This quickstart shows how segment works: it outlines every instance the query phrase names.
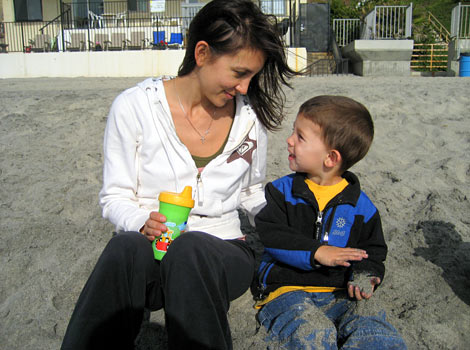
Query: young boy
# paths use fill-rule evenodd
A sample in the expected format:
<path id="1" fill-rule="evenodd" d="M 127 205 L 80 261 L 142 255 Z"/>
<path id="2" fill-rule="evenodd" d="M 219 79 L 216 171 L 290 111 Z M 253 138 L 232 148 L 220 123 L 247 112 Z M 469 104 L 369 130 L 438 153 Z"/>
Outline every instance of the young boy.
<path id="1" fill-rule="evenodd" d="M 276 342 L 278 347 L 288 349 L 335 349 L 339 347 L 359 349 L 406 349 L 406 345 L 396 330 L 386 321 L 384 312 L 371 310 L 365 305 L 366 312 L 361 312 L 357 301 L 370 298 L 374 290 L 383 280 L 387 250 L 383 235 L 379 213 L 371 201 L 361 190 L 357 177 L 347 170 L 366 155 L 373 140 L 373 122 L 367 109 L 361 104 L 349 98 L 337 96 L 318 96 L 307 101 L 300 107 L 291 136 L 287 139 L 289 167 L 294 173 L 267 184 L 266 189 L 267 206 L 256 216 L 256 227 L 265 249 L 258 275 L 260 296 L 258 320 L 268 331 L 267 340 Z"/>

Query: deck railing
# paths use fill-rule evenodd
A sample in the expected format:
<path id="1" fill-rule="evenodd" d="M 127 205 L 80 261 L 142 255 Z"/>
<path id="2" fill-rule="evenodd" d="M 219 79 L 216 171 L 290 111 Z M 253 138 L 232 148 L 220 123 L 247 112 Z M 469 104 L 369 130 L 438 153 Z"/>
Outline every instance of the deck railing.
<path id="1" fill-rule="evenodd" d="M 447 70 L 448 52 L 448 43 L 440 43 L 438 44 L 414 44 L 413 52 L 411 61 L 410 65 L 412 70 L 421 71 L 428 71 L 432 72 L 439 71 L 443 71 Z"/>
<path id="2" fill-rule="evenodd" d="M 412 3 L 408 6 L 376 6 L 365 18 L 361 39 L 369 40 L 378 39 L 376 40 L 385 39 L 405 39 L 411 37 L 412 27 Z"/>
<path id="3" fill-rule="evenodd" d="M 206 3 L 183 3 L 179 0 L 165 0 L 165 6 L 160 7 L 155 6 L 162 3 L 147 0 L 129 1 L 101 1 L 91 0 L 85 1 L 61 0 L 60 15 L 52 21 L 20 22 L 3 22 L 4 33 L 3 41 L 7 46 L 8 52 L 34 52 L 67 51 L 150 49 L 180 48 L 185 46 L 185 36 L 192 18 Z M 276 12 L 274 16 L 280 20 L 286 17 L 280 15 L 280 9 L 275 6 L 278 2 L 265 0 L 256 2 L 266 11 L 270 9 Z"/>
<path id="4" fill-rule="evenodd" d="M 340 47 L 346 46 L 351 42 L 355 40 L 360 38 L 361 32 L 361 23 L 359 19 L 333 19 L 333 30 L 335 34 L 336 41 Z"/>
<path id="5" fill-rule="evenodd" d="M 452 9 L 451 25 L 451 37 L 458 39 L 470 39 L 470 5 L 463 5 L 460 3 Z"/>

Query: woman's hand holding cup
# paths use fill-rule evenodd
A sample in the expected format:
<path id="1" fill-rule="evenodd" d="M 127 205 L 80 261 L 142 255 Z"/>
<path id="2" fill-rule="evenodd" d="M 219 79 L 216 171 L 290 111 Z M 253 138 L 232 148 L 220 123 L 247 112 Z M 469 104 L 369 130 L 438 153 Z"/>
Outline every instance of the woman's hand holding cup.
<path id="1" fill-rule="evenodd" d="M 167 231 L 167 226 L 163 223 L 167 221 L 166 216 L 156 211 L 150 213 L 149 217 L 140 231 L 149 241 L 154 241 L 156 237 L 158 237 L 163 233 Z"/>

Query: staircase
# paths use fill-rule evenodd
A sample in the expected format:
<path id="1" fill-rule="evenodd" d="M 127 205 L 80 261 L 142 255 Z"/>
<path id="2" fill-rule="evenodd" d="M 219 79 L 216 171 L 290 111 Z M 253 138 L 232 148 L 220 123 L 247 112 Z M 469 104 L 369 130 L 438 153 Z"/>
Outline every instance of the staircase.
<path id="1" fill-rule="evenodd" d="M 325 52 L 307 52 L 307 63 L 308 71 L 310 76 L 317 75 L 324 75 L 333 74 L 335 71 L 335 63 L 331 53 Z"/>
<path id="2" fill-rule="evenodd" d="M 450 41 L 451 34 L 450 33 L 442 24 L 432 13 L 428 11 L 428 20 L 432 28 L 436 33 L 436 34 L 442 42 L 449 43 Z"/>

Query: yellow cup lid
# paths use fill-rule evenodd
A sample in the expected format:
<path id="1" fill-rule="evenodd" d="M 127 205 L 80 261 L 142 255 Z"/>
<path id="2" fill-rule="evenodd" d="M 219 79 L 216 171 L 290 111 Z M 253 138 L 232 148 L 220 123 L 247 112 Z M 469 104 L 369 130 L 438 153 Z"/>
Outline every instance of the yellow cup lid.
<path id="1" fill-rule="evenodd" d="M 187 185 L 181 193 L 167 192 L 161 192 L 159 195 L 158 200 L 162 202 L 192 208 L 194 207 L 194 201 L 192 198 L 192 187 Z"/>

